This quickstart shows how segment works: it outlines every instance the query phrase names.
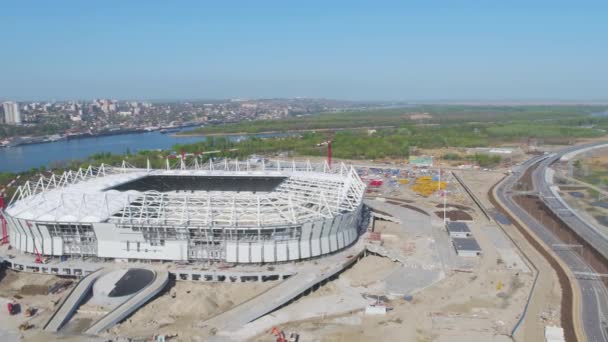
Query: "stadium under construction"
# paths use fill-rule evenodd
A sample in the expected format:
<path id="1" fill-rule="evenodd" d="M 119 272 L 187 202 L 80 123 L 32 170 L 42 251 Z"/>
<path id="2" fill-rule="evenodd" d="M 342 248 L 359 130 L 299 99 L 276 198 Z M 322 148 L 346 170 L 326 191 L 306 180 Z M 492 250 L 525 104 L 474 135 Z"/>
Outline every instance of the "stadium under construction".
<path id="1" fill-rule="evenodd" d="M 316 165 L 306 162 L 233 161 L 209 162 L 205 164 L 185 165 L 183 157 L 180 165 L 163 169 L 135 168 L 123 163 L 122 167 L 90 167 L 41 178 L 36 182 L 28 182 L 20 186 L 4 211 L 11 246 L 19 251 L 35 255 L 37 259 L 48 257 L 94 257 L 108 260 L 139 261 L 149 260 L 170 261 L 213 261 L 244 264 L 256 264 L 303 260 L 332 253 L 353 244 L 359 236 L 362 217 L 362 202 L 366 186 L 354 169 L 343 164 L 330 168 L 327 163 Z"/>

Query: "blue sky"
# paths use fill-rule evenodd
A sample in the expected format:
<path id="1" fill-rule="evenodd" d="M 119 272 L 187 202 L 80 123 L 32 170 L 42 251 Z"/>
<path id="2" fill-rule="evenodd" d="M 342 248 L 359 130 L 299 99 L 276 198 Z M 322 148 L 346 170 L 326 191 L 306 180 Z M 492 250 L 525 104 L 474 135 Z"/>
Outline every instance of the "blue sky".
<path id="1" fill-rule="evenodd" d="M 18 1 L 0 0 L 0 42 L 0 99 L 88 99 L 96 97 L 158 99 L 309 96 L 361 100 L 608 100 L 608 1 L 509 1 L 407 0 L 391 2 L 379 1 L 51 1 Z"/>

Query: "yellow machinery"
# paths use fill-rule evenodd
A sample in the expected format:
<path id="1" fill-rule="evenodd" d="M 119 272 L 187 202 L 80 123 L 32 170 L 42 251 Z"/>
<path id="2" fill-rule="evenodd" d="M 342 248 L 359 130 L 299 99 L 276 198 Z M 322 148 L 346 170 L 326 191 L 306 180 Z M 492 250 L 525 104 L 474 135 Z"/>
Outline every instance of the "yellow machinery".
<path id="1" fill-rule="evenodd" d="M 438 190 L 445 190 L 447 183 L 445 182 L 433 181 L 431 176 L 422 176 L 417 178 L 415 184 L 411 185 L 412 190 L 419 194 L 423 196 L 429 196 Z"/>

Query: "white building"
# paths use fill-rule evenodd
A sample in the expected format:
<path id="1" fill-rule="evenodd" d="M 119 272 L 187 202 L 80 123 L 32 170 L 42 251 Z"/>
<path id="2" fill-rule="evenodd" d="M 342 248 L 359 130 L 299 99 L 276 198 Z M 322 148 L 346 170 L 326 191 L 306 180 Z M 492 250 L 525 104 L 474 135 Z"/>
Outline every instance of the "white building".
<path id="1" fill-rule="evenodd" d="M 22 123 L 21 116 L 18 105 L 17 103 L 10 101 L 8 101 L 3 103 L 4 115 L 4 121 L 6 124 L 15 125 L 19 125 Z"/>

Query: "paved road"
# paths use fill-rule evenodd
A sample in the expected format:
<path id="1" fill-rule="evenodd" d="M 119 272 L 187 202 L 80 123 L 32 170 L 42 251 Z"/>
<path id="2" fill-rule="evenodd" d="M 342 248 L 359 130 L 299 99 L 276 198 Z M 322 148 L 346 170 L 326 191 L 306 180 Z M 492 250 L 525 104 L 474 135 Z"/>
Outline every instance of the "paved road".
<path id="1" fill-rule="evenodd" d="M 163 290 L 169 282 L 169 273 L 164 270 L 159 270 L 155 272 L 154 278 L 151 283 L 139 291 L 135 295 L 103 317 L 91 325 L 85 332 L 85 334 L 94 335 L 98 334 L 107 329 L 108 329 L 124 319 L 139 308 L 148 302 L 152 298 Z"/>
<path id="2" fill-rule="evenodd" d="M 203 322 L 199 323 L 199 327 L 207 329 L 214 329 L 228 331 L 236 331 L 246 324 L 259 318 L 273 311 L 294 299 L 309 289 L 319 284 L 340 272 L 351 264 L 356 261 L 356 257 L 365 250 L 365 239 L 359 238 L 355 245 L 336 254 L 320 259 L 319 265 L 300 269 L 298 273 L 277 285 L 255 297 Z"/>
<path id="3" fill-rule="evenodd" d="M 526 162 L 518 169 L 517 173 L 507 178 L 499 187 L 497 193 L 501 202 L 547 245 L 564 244 L 551 231 L 542 225 L 514 202 L 510 194 L 513 186 L 522 174 L 531 166 L 540 163 L 538 168 L 533 174 L 533 182 L 535 189 L 541 193 L 543 198 L 551 202 L 546 204 L 552 209 L 553 201 L 547 191 L 545 172 L 546 167 L 557 160 L 564 154 L 571 152 L 579 148 L 589 147 L 585 145 L 566 149 L 554 154 L 534 158 Z M 586 279 L 576 278 L 581 289 L 582 311 L 582 319 L 587 340 L 595 342 L 608 341 L 608 335 L 606 331 L 606 315 L 608 311 L 608 293 L 602 282 L 596 279 Z M 569 249 L 555 250 L 555 252 L 573 272 L 594 272 L 577 253 Z M 596 244 L 607 243 L 601 236 L 595 235 Z M 564 211 L 560 211 L 560 218 L 575 216 Z M 587 228 L 586 235 L 580 235 L 590 239 L 593 233 Z M 573 229 L 579 229 L 576 225 Z M 567 224 L 571 223 L 565 220 Z"/>
<path id="4" fill-rule="evenodd" d="M 534 172 L 532 176 L 534 188 L 539 191 L 541 198 L 550 209 L 555 213 L 579 235 L 585 239 L 589 243 L 606 258 L 608 259 L 608 237 L 596 227 L 582 218 L 560 198 L 550 178 L 547 174 L 547 170 L 549 166 L 560 159 L 562 155 L 577 150 L 575 146 L 550 155 L 542 161 Z M 595 146 L 600 146 L 603 144 L 595 144 Z"/>
<path id="5" fill-rule="evenodd" d="M 89 292 L 95 281 L 106 272 L 103 270 L 99 270 L 86 276 L 80 280 L 74 289 L 70 292 L 45 325 L 44 330 L 53 332 L 57 332 L 69 320 L 83 300 Z"/>

